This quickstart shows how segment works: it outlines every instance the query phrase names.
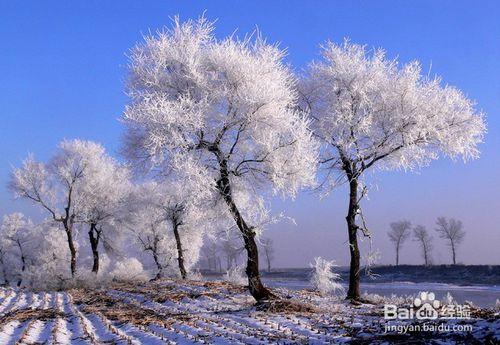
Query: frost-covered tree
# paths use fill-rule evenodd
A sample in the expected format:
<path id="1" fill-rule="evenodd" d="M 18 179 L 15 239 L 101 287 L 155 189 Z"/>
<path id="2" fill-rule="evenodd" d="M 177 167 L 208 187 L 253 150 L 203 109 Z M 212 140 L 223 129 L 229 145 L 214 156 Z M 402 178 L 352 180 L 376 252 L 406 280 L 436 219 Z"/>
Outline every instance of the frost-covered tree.
<path id="1" fill-rule="evenodd" d="M 16 197 L 28 199 L 49 213 L 54 221 L 60 223 L 64 229 L 67 239 L 67 244 L 71 254 L 70 264 L 72 277 L 76 272 L 76 257 L 77 251 L 74 239 L 75 223 L 78 210 L 75 196 L 78 184 L 83 175 L 84 166 L 66 156 L 66 146 L 69 142 L 63 142 L 60 146 L 59 151 L 55 157 L 47 164 L 35 161 L 33 156 L 30 155 L 23 163 L 21 168 L 14 170 L 10 186 Z"/>
<path id="2" fill-rule="evenodd" d="M 127 168 L 121 165 L 114 159 L 105 153 L 105 149 L 99 144 L 88 142 L 83 143 L 85 148 L 81 149 L 82 142 L 74 142 L 74 149 L 81 156 L 81 160 L 88 162 L 79 191 L 82 199 L 82 211 L 77 220 L 87 225 L 90 245 L 93 259 L 92 273 L 99 273 L 99 244 L 103 241 L 104 246 L 109 250 L 113 250 L 114 243 L 118 243 L 117 239 L 122 235 L 120 222 L 121 212 L 127 200 L 130 191 L 129 172 Z"/>
<path id="3" fill-rule="evenodd" d="M 432 238 L 425 227 L 421 225 L 417 225 L 413 230 L 414 240 L 418 242 L 420 246 L 422 251 L 422 255 L 426 266 L 431 265 L 432 262 L 431 253 L 433 246 L 432 242 Z"/>
<path id="4" fill-rule="evenodd" d="M 263 238 L 261 241 L 262 248 L 264 252 L 265 259 L 267 264 L 267 271 L 271 273 L 271 266 L 272 262 L 274 259 L 274 252 L 275 252 L 273 240 L 270 238 Z"/>
<path id="5" fill-rule="evenodd" d="M 204 235 L 208 233 L 212 223 L 209 218 L 210 210 L 204 210 L 195 203 L 196 197 L 189 188 L 182 188 L 181 181 L 166 181 L 161 183 L 150 182 L 137 186 L 133 197 L 134 201 L 129 206 L 128 214 L 131 219 L 131 226 L 143 250 L 149 251 L 152 255 L 159 272 L 157 278 L 163 276 L 164 267 L 173 267 L 171 260 L 175 259 L 178 273 L 184 280 L 198 261 Z"/>
<path id="6" fill-rule="evenodd" d="M 53 221 L 61 225 L 67 237 L 67 243 L 71 256 L 70 261 L 71 275 L 75 277 L 76 269 L 77 247 L 74 239 L 77 223 L 94 218 L 92 206 L 98 200 L 105 202 L 106 196 L 98 196 L 93 193 L 99 193 L 99 189 L 93 190 L 93 185 L 101 182 L 96 176 L 108 173 L 102 170 L 109 167 L 102 164 L 101 158 L 105 157 L 101 145 L 89 141 L 79 140 L 65 140 L 60 143 L 57 151 L 48 163 L 37 162 L 31 155 L 24 161 L 22 167 L 14 170 L 9 186 L 17 198 L 23 198 L 31 201 L 49 214 Z M 101 204 L 98 208 L 105 207 Z"/>
<path id="7" fill-rule="evenodd" d="M 207 266 L 209 270 L 211 270 L 216 271 L 218 266 L 219 266 L 219 270 L 221 271 L 221 261 L 219 256 L 218 255 L 218 249 L 219 249 L 216 242 L 212 240 L 207 241 L 202 249 L 204 253 L 207 262 Z"/>
<path id="8" fill-rule="evenodd" d="M 43 223 L 36 224 L 35 235 L 31 244 L 29 252 L 31 256 L 24 275 L 23 285 L 33 287 L 37 289 L 54 290 L 60 289 L 68 286 L 68 276 L 70 276 L 70 268 L 67 264 L 71 258 L 66 239 L 61 234 L 61 229 L 53 219 L 46 219 Z"/>
<path id="9" fill-rule="evenodd" d="M 172 263 L 174 255 L 174 249 L 171 234 L 167 229 L 167 223 L 162 211 L 155 203 L 156 198 L 154 197 L 155 193 L 156 183 L 147 183 L 133 187 L 134 191 L 130 196 L 125 223 L 131 230 L 136 241 L 139 245 L 142 251 L 150 254 L 158 271 L 154 279 L 159 279 L 165 276 L 165 271 Z"/>
<path id="10" fill-rule="evenodd" d="M 213 36 L 213 24 L 204 19 L 182 23 L 176 18 L 172 28 L 145 38 L 145 42 L 135 47 L 131 53 L 128 93 L 131 100 L 124 113 L 124 120 L 128 128 L 126 140 L 127 152 L 132 158 L 145 159 L 150 164 L 171 169 L 186 182 L 205 187 L 206 193 L 216 193 L 224 208 L 220 207 L 223 217 L 231 217 L 236 224 L 244 241 L 248 259 L 246 269 L 251 294 L 258 302 L 273 296 L 263 285 L 259 273 L 259 259 L 256 238 L 268 216 L 263 200 L 271 192 L 294 197 L 300 188 L 313 185 L 315 181 L 316 153 L 317 145 L 309 130 L 309 120 L 296 110 L 295 80 L 291 71 L 283 61 L 284 51 L 260 38 L 239 40 L 233 36 L 219 41 Z"/>
<path id="11" fill-rule="evenodd" d="M 178 193 L 181 191 L 174 188 L 168 188 L 155 199 L 155 205 L 160 209 L 163 220 L 168 224 L 173 234 L 173 239 L 175 240 L 177 259 L 178 268 L 182 279 L 186 279 L 187 275 L 184 256 L 185 256 L 186 247 L 190 247 L 191 243 L 189 243 L 185 237 L 181 238 L 180 230 L 185 224 L 186 220 L 187 206 Z M 203 234 L 200 232 L 200 239 Z"/>
<path id="12" fill-rule="evenodd" d="M 390 224 L 391 229 L 388 234 L 390 241 L 394 244 L 396 253 L 396 266 L 400 265 L 399 264 L 399 255 L 400 249 L 405 241 L 408 239 L 411 233 L 411 223 L 405 219 L 401 221 L 394 222 Z"/>
<path id="13" fill-rule="evenodd" d="M 456 263 L 456 251 L 458 246 L 463 240 L 465 236 L 465 232 L 463 229 L 463 223 L 459 220 L 452 218 L 448 220 L 444 217 L 438 217 L 436 223 L 437 227 L 436 230 L 438 233 L 440 238 L 444 239 L 448 242 L 447 244 L 450 248 L 452 256 L 452 261 L 455 266 Z"/>
<path id="14" fill-rule="evenodd" d="M 314 261 L 310 266 L 313 270 L 311 278 L 311 283 L 314 289 L 318 291 L 323 295 L 325 295 L 337 291 L 345 291 L 339 281 L 341 278 L 340 274 L 333 272 L 333 268 L 337 266 L 334 261 L 327 260 L 320 257 L 316 257 Z"/>
<path id="15" fill-rule="evenodd" d="M 383 49 L 368 51 L 365 47 L 347 42 L 342 45 L 327 43 L 322 49 L 323 60 L 311 64 L 308 75 L 304 81 L 301 93 L 304 97 L 304 106 L 308 108 L 315 120 L 313 125 L 316 136 L 324 142 L 320 160 L 326 174 L 324 187 L 347 183 L 349 190 L 349 205 L 346 220 L 347 224 L 351 259 L 348 299 L 360 300 L 359 284 L 360 256 L 358 241 L 358 229 L 366 236 L 370 235 L 362 215 L 360 204 L 367 191 L 362 179 L 368 171 L 401 169 L 408 170 L 419 168 L 442 156 L 461 157 L 465 160 L 478 157 L 479 153 L 477 146 L 482 140 L 485 128 L 482 114 L 475 111 L 473 103 L 457 88 L 442 84 L 440 79 L 422 76 L 420 63 L 412 62 L 401 66 L 397 60 L 386 59 Z"/>
<path id="16" fill-rule="evenodd" d="M 8 269 L 4 269 L 4 281 L 7 282 L 9 281 L 8 277 L 17 277 L 17 286 L 20 286 L 29 261 L 34 253 L 33 244 L 37 242 L 34 225 L 30 219 L 26 218 L 20 213 L 13 213 L 4 216 L 0 230 L 1 238 L 0 238 L 2 250 L 4 255 L 3 260 Z"/>
<path id="17" fill-rule="evenodd" d="M 4 216 L 1 228 L 1 237 L 0 242 L 5 266 L 3 271 L 5 283 L 9 284 L 9 279 L 17 281 L 17 286 L 28 286 L 36 288 L 45 288 L 54 289 L 62 287 L 68 276 L 69 270 L 67 263 L 69 259 L 69 253 L 66 240 L 61 235 L 61 229 L 57 227 L 52 219 L 47 220 L 39 224 L 34 224 L 31 220 L 20 213 L 15 213 Z"/>
<path id="18" fill-rule="evenodd" d="M 7 259 L 7 247 L 3 247 L 3 243 L 0 242 L 0 264 L 1 266 L 3 283 L 2 286 L 8 286 L 10 282 L 7 273 L 8 264 Z"/>
<path id="19" fill-rule="evenodd" d="M 238 262 L 241 255 L 245 250 L 244 245 L 239 234 L 233 231 L 225 231 L 225 234 L 220 234 L 217 236 L 223 240 L 219 240 L 220 244 L 220 250 L 221 254 L 225 257 L 226 261 L 226 270 L 238 266 Z"/>

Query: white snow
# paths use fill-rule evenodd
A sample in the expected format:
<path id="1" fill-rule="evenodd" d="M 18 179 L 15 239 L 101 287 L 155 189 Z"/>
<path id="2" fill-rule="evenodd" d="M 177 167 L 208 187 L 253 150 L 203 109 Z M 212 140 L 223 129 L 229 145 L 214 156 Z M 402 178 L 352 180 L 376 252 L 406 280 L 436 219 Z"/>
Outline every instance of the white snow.
<path id="1" fill-rule="evenodd" d="M 244 287 L 224 282 L 206 282 L 162 280 L 158 282 L 132 285 L 120 284 L 108 289 L 34 293 L 24 290 L 1 288 L 0 293 L 0 336 L 0 344 L 18 343 L 89 344 L 109 343 L 118 344 L 194 344 L 198 343 L 227 344 L 305 343 L 312 344 L 341 343 L 357 340 L 369 341 L 374 344 L 387 342 L 384 326 L 389 322 L 383 319 L 381 304 L 385 302 L 405 303 L 407 299 L 397 296 L 388 299 L 380 296 L 371 296 L 378 304 L 353 305 L 335 296 L 322 296 L 310 290 L 299 290 L 275 289 L 274 292 L 285 300 L 305 303 L 315 308 L 317 312 L 283 310 L 279 312 L 264 311 L 256 307 L 253 300 Z M 498 311 L 476 309 L 483 316 L 467 320 L 439 320 L 450 325 L 464 323 L 473 325 L 473 329 L 469 336 L 480 342 L 489 339 L 500 342 L 500 321 Z M 399 335 L 401 341 L 416 339 L 451 343 L 464 339 L 465 333 L 427 333 L 420 335 Z M 36 312 L 55 313 L 53 317 L 38 318 Z M 391 324 L 408 324 L 415 321 L 401 321 L 391 322 Z M 115 309 L 123 310 L 128 316 L 121 316 Z M 34 313 L 27 317 L 21 318 L 25 312 Z M 106 302 L 100 304 L 99 297 Z"/>

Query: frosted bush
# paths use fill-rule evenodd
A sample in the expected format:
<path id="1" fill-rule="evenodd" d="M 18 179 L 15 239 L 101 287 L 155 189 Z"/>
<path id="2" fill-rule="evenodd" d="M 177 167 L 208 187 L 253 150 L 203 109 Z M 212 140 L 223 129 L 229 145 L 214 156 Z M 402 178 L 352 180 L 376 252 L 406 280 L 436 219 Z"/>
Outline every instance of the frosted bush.
<path id="1" fill-rule="evenodd" d="M 343 294 L 344 290 L 339 281 L 341 280 L 340 274 L 332 272 L 332 268 L 337 266 L 332 259 L 331 261 L 324 259 L 320 257 L 316 257 L 314 263 L 310 264 L 311 268 L 313 268 L 313 273 L 311 279 L 311 283 L 314 289 L 318 291 L 323 295 L 329 294 L 338 291 Z"/>
<path id="2" fill-rule="evenodd" d="M 117 262 L 114 269 L 111 274 L 114 280 L 123 281 L 143 281 L 148 279 L 148 274 L 144 270 L 142 265 L 140 261 L 135 258 L 128 258 L 123 261 Z"/>
<path id="3" fill-rule="evenodd" d="M 234 284 L 240 285 L 244 285 L 248 282 L 244 275 L 244 271 L 242 266 L 235 266 L 228 269 L 224 277 L 224 280 Z"/>
<path id="4" fill-rule="evenodd" d="M 364 293 L 362 296 L 364 300 L 366 300 L 378 305 L 387 304 L 402 306 L 407 306 L 412 304 L 415 297 L 414 295 L 400 295 L 392 294 L 389 296 L 383 296 L 378 294 L 370 293 Z"/>
<path id="5" fill-rule="evenodd" d="M 194 271 L 192 271 L 188 273 L 188 279 L 196 281 L 202 281 L 203 279 L 203 277 L 200 271 L 198 270 Z"/>

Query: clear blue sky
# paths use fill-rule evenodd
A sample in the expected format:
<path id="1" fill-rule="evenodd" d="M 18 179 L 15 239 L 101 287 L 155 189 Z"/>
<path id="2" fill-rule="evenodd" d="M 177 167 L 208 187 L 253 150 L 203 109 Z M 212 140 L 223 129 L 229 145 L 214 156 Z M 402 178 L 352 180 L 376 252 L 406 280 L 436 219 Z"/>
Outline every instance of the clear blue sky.
<path id="1" fill-rule="evenodd" d="M 500 2 L 493 1 L 247 1 L 1 1 L 0 6 L 0 40 L 2 47 L 0 58 L 0 214 L 27 209 L 26 204 L 14 203 L 4 188 L 12 165 L 17 165 L 31 151 L 40 159 L 47 158 L 61 139 L 77 137 L 99 141 L 113 154 L 119 149 L 122 129 L 118 121 L 127 100 L 123 91 L 127 60 L 125 54 L 147 32 L 169 24 L 169 17 L 178 14 L 183 18 L 196 18 L 206 9 L 209 19 L 218 19 L 216 35 L 223 37 L 237 29 L 242 35 L 258 26 L 269 41 L 278 41 L 289 50 L 288 61 L 298 70 L 318 55 L 318 45 L 327 39 L 339 42 L 346 36 L 355 42 L 385 48 L 391 57 L 399 56 L 401 61 L 421 60 L 427 70 L 432 63 L 432 72 L 441 75 L 446 82 L 457 86 L 478 103 L 478 107 L 487 114 L 488 134 L 479 160 L 466 165 L 460 162 L 440 161 L 416 174 L 398 172 L 378 174 L 371 181 L 374 187 L 365 208 L 369 223 L 375 234 L 375 247 L 380 248 L 383 262 L 392 262 L 393 255 L 386 236 L 388 222 L 404 217 L 433 229 L 433 220 L 440 215 L 458 217 L 464 221 L 468 234 L 459 254 L 459 260 L 468 263 L 500 263 L 500 185 L 498 181 L 500 166 L 499 114 L 500 94 Z M 343 265 L 347 259 L 346 233 L 343 221 L 346 205 L 345 190 L 338 190 L 330 198 L 320 201 L 315 195 L 303 194 L 294 203 L 276 200 L 273 207 L 276 211 L 283 210 L 298 221 L 297 227 L 284 223 L 273 227 L 269 233 L 279 244 L 277 264 L 283 266 L 304 266 L 316 255 L 337 259 Z M 418 262 L 416 245 L 409 241 L 402 262 Z M 441 241 L 436 239 L 436 262 L 447 262 L 448 258 Z"/>

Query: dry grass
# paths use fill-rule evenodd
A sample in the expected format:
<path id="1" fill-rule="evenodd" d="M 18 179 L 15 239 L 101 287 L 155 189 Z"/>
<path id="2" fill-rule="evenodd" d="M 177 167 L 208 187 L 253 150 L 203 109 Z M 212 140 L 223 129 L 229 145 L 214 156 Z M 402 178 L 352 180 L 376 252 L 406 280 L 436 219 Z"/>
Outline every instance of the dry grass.
<path id="1" fill-rule="evenodd" d="M 143 326 L 151 324 L 156 324 L 162 326 L 168 326 L 175 321 L 188 321 L 192 318 L 186 313 L 167 313 L 144 308 L 139 304 L 134 304 L 126 303 L 119 299 L 110 296 L 103 291 L 80 289 L 74 289 L 68 291 L 72 297 L 75 304 L 79 306 L 82 312 L 87 314 L 101 314 L 111 320 L 126 323 L 130 323 Z"/>
<path id="2" fill-rule="evenodd" d="M 183 281 L 172 281 L 157 280 L 152 282 L 137 284 L 130 284 L 124 283 L 114 284 L 110 287 L 123 292 L 140 294 L 155 302 L 162 303 L 169 301 L 178 302 L 185 298 L 196 299 L 203 296 L 212 297 L 216 297 L 217 294 L 221 294 L 225 295 L 229 294 L 244 293 L 247 291 L 246 287 L 234 285 L 227 282 L 212 282 L 190 281 L 189 280 Z M 183 285 L 204 288 L 204 291 L 197 292 L 193 291 L 181 291 L 175 290 L 175 284 L 179 286 Z"/>
<path id="3" fill-rule="evenodd" d="M 274 299 L 269 301 L 263 302 L 256 305 L 257 310 L 262 311 L 273 313 L 289 313 L 306 314 L 315 313 L 319 312 L 318 308 L 306 303 L 280 299 Z"/>
<path id="4" fill-rule="evenodd" d="M 12 321 L 16 321 L 23 322 L 29 320 L 40 320 L 44 321 L 46 320 L 55 319 L 58 317 L 62 317 L 62 318 L 66 317 L 66 314 L 60 311 L 53 309 L 24 309 L 20 310 L 16 310 L 9 312 L 1 317 L 0 318 L 0 324 L 4 324 Z"/>
<path id="5" fill-rule="evenodd" d="M 475 307 L 471 307 L 471 317 L 476 318 L 487 319 L 485 320 L 492 319 L 500 319 L 500 313 L 499 313 L 492 309 L 482 309 Z"/>

